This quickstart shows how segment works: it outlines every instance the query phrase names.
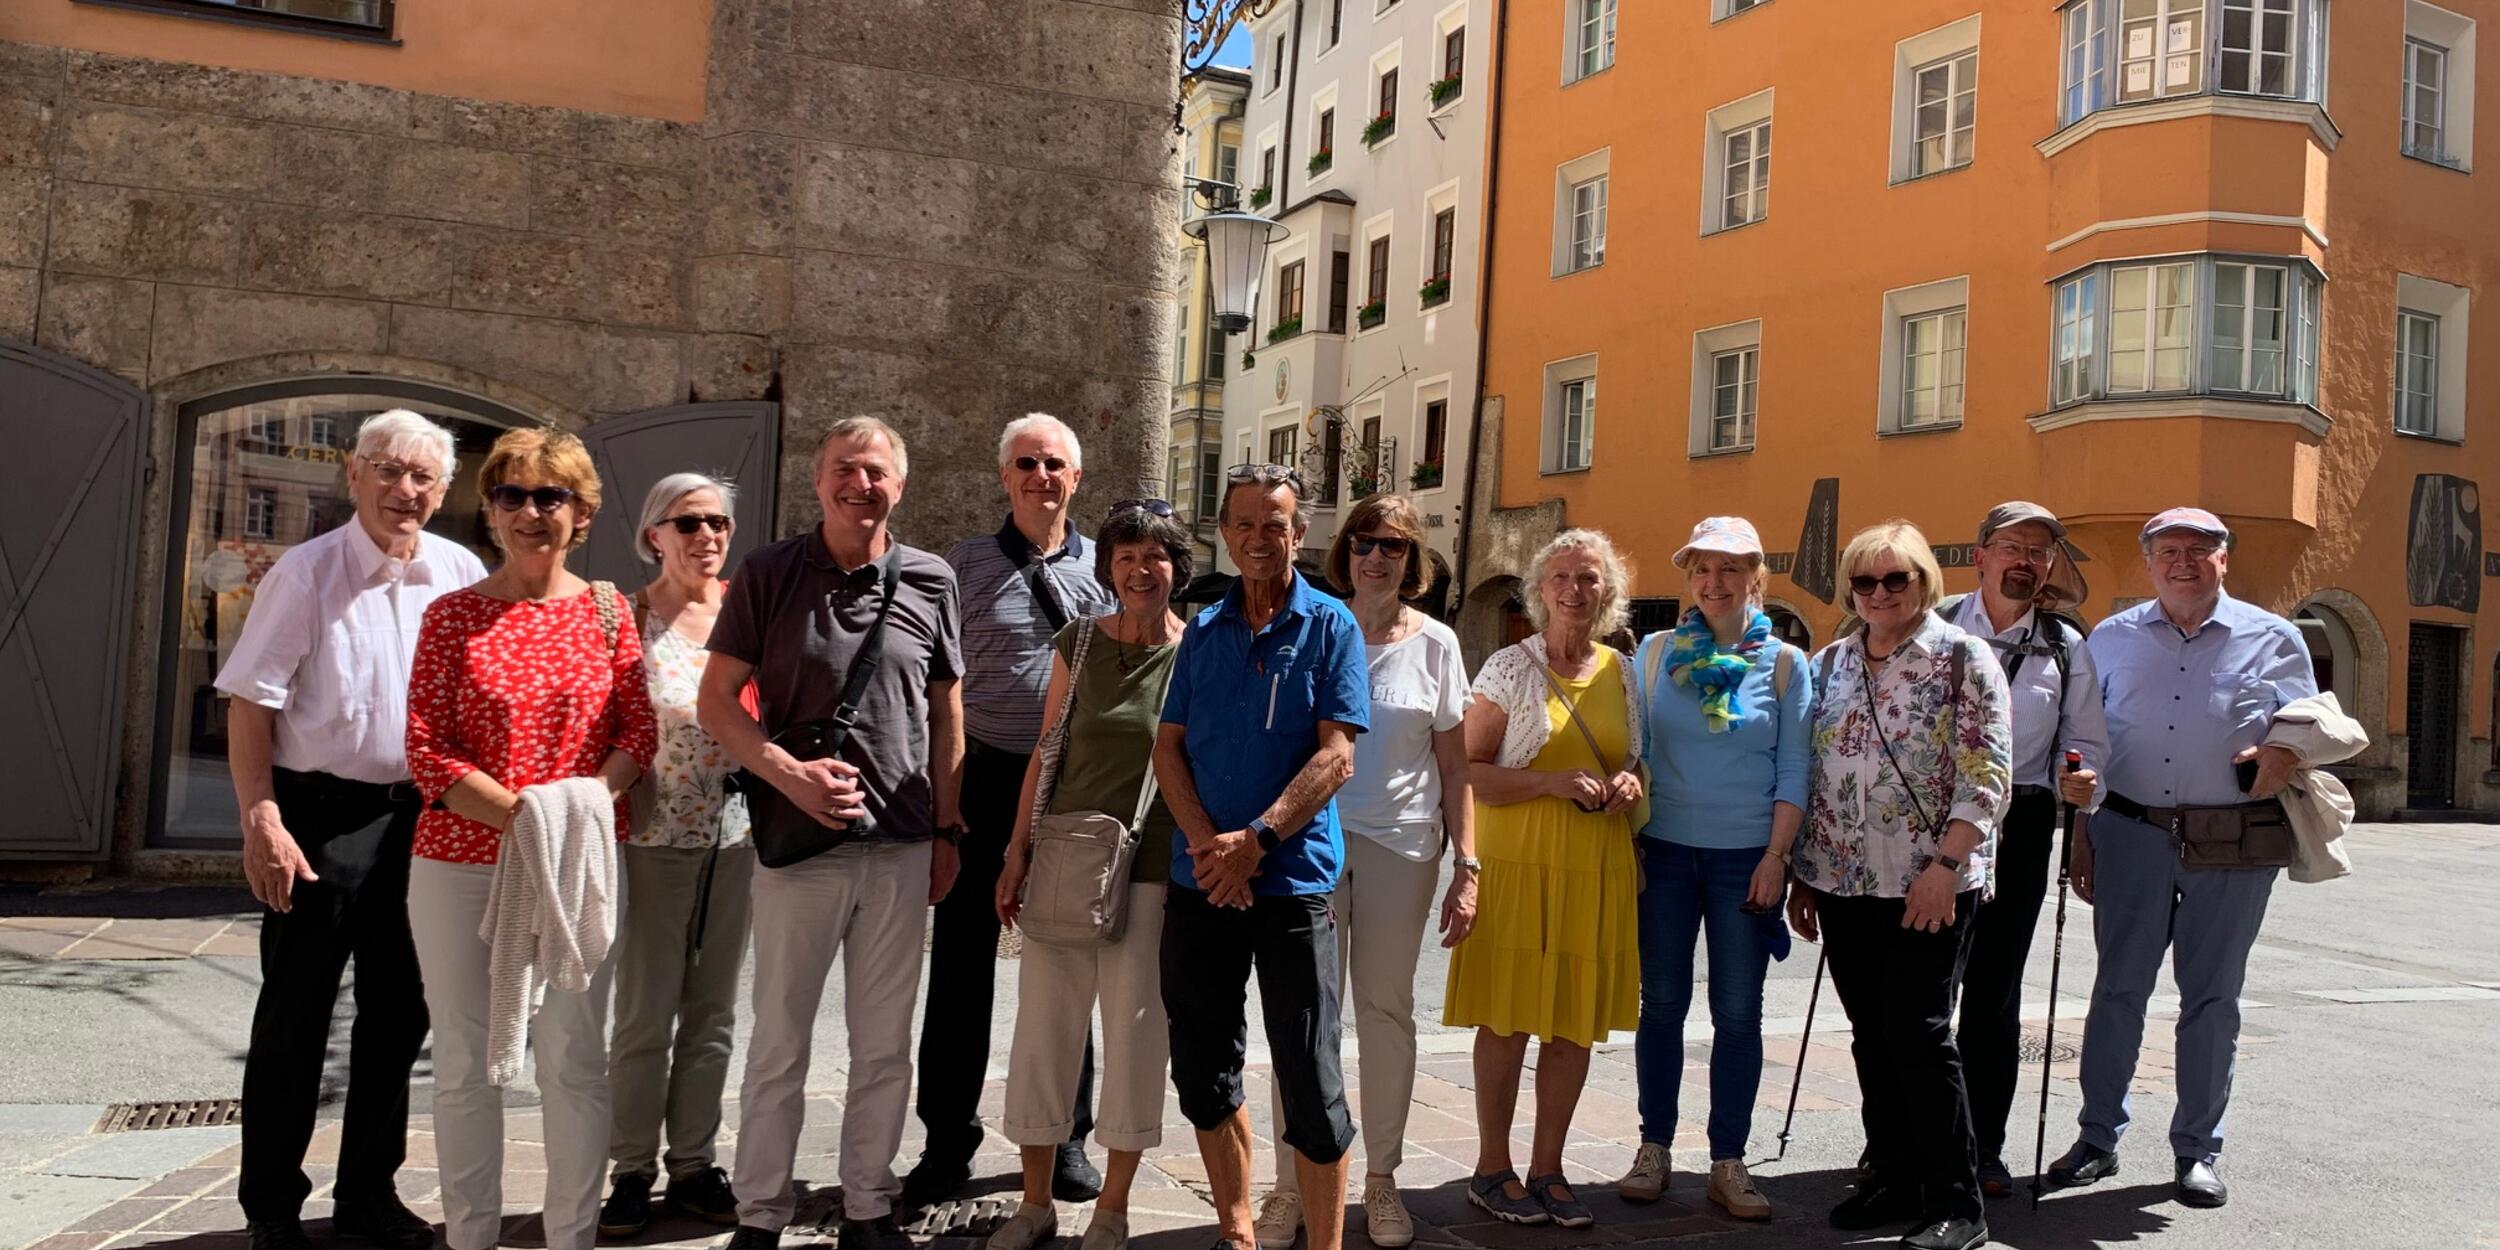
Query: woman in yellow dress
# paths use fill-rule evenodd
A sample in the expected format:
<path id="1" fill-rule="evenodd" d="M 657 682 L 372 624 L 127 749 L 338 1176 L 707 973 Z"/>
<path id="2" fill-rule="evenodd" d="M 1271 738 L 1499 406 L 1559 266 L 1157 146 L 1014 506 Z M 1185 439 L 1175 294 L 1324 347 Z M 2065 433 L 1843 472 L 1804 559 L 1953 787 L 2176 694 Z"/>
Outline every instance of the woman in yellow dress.
<path id="1" fill-rule="evenodd" d="M 1638 1023 L 1636 804 L 1645 804 L 1640 778 L 1629 768 L 1642 752 L 1630 664 L 1598 639 L 1624 626 L 1629 572 L 1605 534 L 1574 528 L 1552 539 L 1529 567 L 1527 609 L 1539 633 L 1493 655 L 1479 673 L 1464 724 L 1482 867 L 1477 928 L 1452 954 L 1444 1023 L 1477 1028 L 1473 1054 L 1480 1145 L 1469 1200 L 1503 1221 L 1582 1228 L 1595 1222 L 1561 1174 L 1563 1144 L 1586 1078 L 1590 1046 L 1612 1031 L 1633 1031 Z M 1510 1135 L 1528 1042 L 1540 1042 L 1530 1174 L 1523 1184 L 1511 1163 Z"/>

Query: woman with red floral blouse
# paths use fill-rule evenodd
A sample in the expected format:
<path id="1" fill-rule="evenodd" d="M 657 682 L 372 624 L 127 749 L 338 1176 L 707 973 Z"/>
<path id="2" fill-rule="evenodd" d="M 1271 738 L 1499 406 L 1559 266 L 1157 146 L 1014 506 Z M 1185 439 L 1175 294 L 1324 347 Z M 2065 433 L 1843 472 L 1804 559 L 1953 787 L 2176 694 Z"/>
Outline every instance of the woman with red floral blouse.
<path id="1" fill-rule="evenodd" d="M 433 1026 L 436 1081 L 433 1109 L 447 1244 L 454 1250 L 494 1250 L 501 1230 L 502 1093 L 488 1081 L 489 946 L 480 938 L 501 843 L 529 786 L 595 776 L 617 797 L 616 832 L 630 829 L 622 798 L 656 754 L 656 735 L 633 613 L 611 587 L 602 606 L 586 581 L 564 568 L 567 553 L 582 544 L 599 505 L 599 481 L 581 441 L 559 432 L 525 428 L 499 438 L 480 472 L 479 489 L 503 564 L 477 585 L 436 600 L 425 613 L 412 671 L 407 739 L 412 774 L 428 809 L 417 825 L 408 909 Z M 604 962 L 582 993 L 549 986 L 530 1023 L 546 1127 L 545 1227 L 549 1250 L 591 1250 L 610 1122 L 605 1035 L 609 972 Z"/>

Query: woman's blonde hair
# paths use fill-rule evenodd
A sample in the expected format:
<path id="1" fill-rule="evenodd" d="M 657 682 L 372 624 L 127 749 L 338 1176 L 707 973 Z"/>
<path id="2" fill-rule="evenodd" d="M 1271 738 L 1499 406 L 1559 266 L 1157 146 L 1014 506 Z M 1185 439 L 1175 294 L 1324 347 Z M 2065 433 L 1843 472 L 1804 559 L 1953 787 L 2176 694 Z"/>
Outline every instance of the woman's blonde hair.
<path id="1" fill-rule="evenodd" d="M 1567 552 L 1586 551 L 1598 560 L 1605 585 L 1606 599 L 1594 617 L 1588 637 L 1598 640 L 1628 626 L 1630 575 L 1629 566 L 1606 534 L 1595 529 L 1577 528 L 1562 531 L 1535 555 L 1528 568 L 1522 600 L 1531 624 L 1542 633 L 1549 619 L 1540 588 L 1552 560 Z"/>
<path id="2" fill-rule="evenodd" d="M 572 490 L 577 516 L 571 544 L 576 549 L 586 542 L 591 521 L 601 505 L 600 481 L 592 458 L 581 440 L 570 433 L 547 428 L 527 427 L 509 431 L 495 441 L 478 473 L 477 488 L 482 507 L 493 487 L 525 476 L 532 484 L 560 486 Z"/>
<path id="3" fill-rule="evenodd" d="M 1840 556 L 1838 573 L 1845 591 L 1848 579 L 1863 572 L 1880 555 L 1889 553 L 1918 577 L 1921 612 L 1933 611 L 1942 600 L 1941 573 L 1931 545 L 1918 528 L 1904 519 L 1892 518 L 1868 527 L 1854 535 Z M 1848 599 L 1850 622 L 1858 622 L 1853 591 Z"/>
<path id="4" fill-rule="evenodd" d="M 1425 570 L 1429 558 L 1426 553 L 1421 513 L 1407 496 L 1398 494 L 1373 494 L 1357 503 L 1339 528 L 1327 554 L 1323 569 L 1330 582 L 1346 593 L 1353 592 L 1350 540 L 1354 534 L 1382 528 L 1410 543 L 1406 566 L 1397 591 L 1400 599 L 1412 599 L 1422 594 L 1427 585 Z"/>

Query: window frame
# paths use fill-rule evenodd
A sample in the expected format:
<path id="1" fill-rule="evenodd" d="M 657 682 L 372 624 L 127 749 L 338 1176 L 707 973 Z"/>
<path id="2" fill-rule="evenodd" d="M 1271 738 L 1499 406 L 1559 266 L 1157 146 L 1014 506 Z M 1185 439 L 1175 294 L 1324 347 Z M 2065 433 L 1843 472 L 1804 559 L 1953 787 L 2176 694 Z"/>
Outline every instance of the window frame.
<path id="1" fill-rule="evenodd" d="M 1393 257 L 1392 232 L 1385 227 L 1366 238 L 1364 252 L 1364 303 L 1360 306 L 1367 309 L 1376 303 L 1380 309 L 1377 319 L 1367 326 L 1362 323 L 1361 316 L 1356 318 L 1356 333 L 1385 326 L 1389 306 L 1387 298 Z"/>
<path id="2" fill-rule="evenodd" d="M 2409 33 L 2404 41 L 2404 60 L 2400 122 L 2401 150 L 2404 155 L 2446 164 L 2446 144 L 2447 67 L 2451 56 L 2450 49 Z M 2423 53 L 2433 54 L 2439 69 L 2439 83 L 2428 88 L 2434 99 L 2436 117 L 2425 124 L 2417 112 L 2418 97 L 2424 88 L 2417 74 Z M 2417 141 L 2417 132 L 2427 124 L 2432 140 L 2427 149 Z"/>
<path id="3" fill-rule="evenodd" d="M 1594 352 L 1547 363 L 1544 373 L 1539 465 L 1542 475 L 1590 472 L 1594 464 L 1594 422 L 1597 411 L 1599 358 Z"/>
<path id="4" fill-rule="evenodd" d="M 1714 352 L 1709 358 L 1710 375 L 1707 383 L 1712 401 L 1705 416 L 1704 451 L 1713 454 L 1727 454 L 1754 450 L 1759 409 L 1760 346 L 1757 342 Z M 1721 423 L 1735 421 L 1738 437 L 1724 440 L 1720 436 Z M 1720 398 L 1733 395 L 1733 407 L 1722 413 Z M 1733 381 L 1729 376 L 1728 365 L 1734 365 Z"/>
<path id="5" fill-rule="evenodd" d="M 1618 0 L 1575 0 L 1574 5 L 1566 9 L 1568 59 L 1565 64 L 1564 82 L 1568 84 L 1585 80 L 1612 68 L 1616 60 L 1617 26 L 1619 18 Z"/>
<path id="6" fill-rule="evenodd" d="M 2438 383 L 2440 316 L 2401 306 L 2397 309 L 2397 326 L 2394 383 L 2394 430 L 2400 434 L 2431 438 L 2439 437 L 2440 420 Z M 2408 360 L 2420 360 L 2427 387 L 2417 393 L 2408 384 Z M 2426 340 L 2423 351 L 2413 351 L 2413 333 L 2418 326 Z M 2419 422 L 2408 422 L 2408 409 L 2418 412 Z"/>
<path id="7" fill-rule="evenodd" d="M 1723 231 L 1751 225 L 1767 219 L 1772 118 L 1766 117 L 1721 132 L 1719 150 L 1722 178 L 1718 188 L 1719 210 L 1716 230 Z M 1735 154 L 1739 138 L 1746 141 L 1747 153 L 1741 158 Z M 1741 169 L 1749 178 L 1749 185 L 1735 186 Z M 1737 219 L 1740 198 L 1746 215 Z"/>
<path id="8" fill-rule="evenodd" d="M 214 0 L 73 0 L 73 3 L 157 13 L 178 17 L 362 42 L 398 45 L 402 42 L 396 35 L 396 12 L 399 0 L 370 0 L 377 12 L 374 21 L 366 22 L 279 10 L 244 7 Z"/>
<path id="9" fill-rule="evenodd" d="M 1977 49 L 1972 46 L 1910 69 L 1910 178 L 1921 178 L 1969 166 L 1975 159 Z M 1945 71 L 1945 91 L 1941 101 L 1944 127 L 1942 133 L 1933 137 L 1943 141 L 1945 155 L 1942 163 L 1929 166 L 1924 158 L 1930 139 L 1923 128 L 1922 115 L 1926 107 L 1922 84 L 1929 73 L 1937 70 Z M 1970 101 L 1968 123 L 1956 124 L 1957 105 L 1966 96 Z M 1954 139 L 1962 139 L 1962 149 L 1956 157 Z"/>
<path id="10" fill-rule="evenodd" d="M 1605 260 L 1610 173 L 1599 173 L 1594 177 L 1571 185 L 1568 192 L 1571 211 L 1566 256 L 1566 273 L 1578 273 L 1601 266 Z"/>
<path id="11" fill-rule="evenodd" d="M 280 501 L 276 489 L 264 487 L 245 487 L 244 517 L 240 533 L 245 540 L 266 542 L 274 540 Z"/>
<path id="12" fill-rule="evenodd" d="M 2326 276 L 2305 257 L 2231 252 L 2190 252 L 2094 263 L 2059 276 L 2053 281 L 2048 408 L 2055 410 L 2081 404 L 2192 396 L 2316 406 L 2318 320 Z M 2280 387 L 2250 390 L 2244 366 L 2235 386 L 2218 386 L 2216 313 L 2220 303 L 2219 271 L 2227 265 L 2279 270 L 2283 273 Z M 2174 307 L 2189 336 L 2183 345 L 2162 346 L 2156 332 L 2160 271 L 2183 267 L 2188 273 L 2187 302 Z M 2142 385 L 2120 390 L 2117 381 L 2121 315 L 2143 317 L 2143 343 L 2126 351 L 2143 353 Z M 2183 349 L 2188 361 L 2180 385 L 2155 385 L 2155 353 Z M 2145 273 L 2145 305 L 2121 314 L 2120 276 L 2137 270 Z M 2249 348 L 2244 338 L 2238 350 L 2245 362 Z"/>
<path id="13" fill-rule="evenodd" d="M 1968 306 L 1956 306 L 1908 315 L 1902 318 L 1898 409 L 1895 432 L 1924 431 L 1961 425 L 1967 409 Z M 1919 388 L 1914 366 L 1920 357 L 1931 355 L 1935 362 L 1935 383 L 1933 387 Z M 1916 328 L 1933 323 L 1938 341 L 1932 353 L 1920 352 L 1912 342 Z M 1922 420 L 1914 414 L 1913 397 L 1923 390 L 1934 392 L 1935 414 Z"/>
<path id="14" fill-rule="evenodd" d="M 2066 128 L 2104 110 L 2200 96 L 2221 96 L 2294 101 L 2326 105 L 2330 0 L 2287 0 L 2286 46 L 2277 50 L 2265 38 L 2269 6 L 2279 0 L 2070 0 L 2059 9 L 2059 128 Z M 2283 90 L 2264 90 L 2263 65 L 2269 57 L 2283 58 L 2286 68 Z M 2178 21 L 2192 22 L 2194 43 L 2183 51 L 2170 46 L 2170 28 Z M 2241 86 L 2224 85 L 2233 55 L 2246 57 L 2246 79 Z M 2135 27 L 2146 28 L 2149 54 L 2135 55 L 2128 36 Z M 2138 91 L 2126 85 L 2130 66 L 2146 66 L 2147 87 Z M 2234 15 L 2248 16 L 2242 43 L 2229 43 Z M 2152 5 L 2151 25 L 2127 12 L 2130 5 Z M 2172 82 L 2173 61 L 2186 65 L 2190 77 L 2184 85 Z"/>
<path id="15" fill-rule="evenodd" d="M 1278 268 L 1276 311 L 1270 328 L 1290 322 L 1301 322 L 1303 331 L 1310 329 L 1304 318 L 1307 281 L 1306 258 L 1297 258 L 1281 263 Z"/>

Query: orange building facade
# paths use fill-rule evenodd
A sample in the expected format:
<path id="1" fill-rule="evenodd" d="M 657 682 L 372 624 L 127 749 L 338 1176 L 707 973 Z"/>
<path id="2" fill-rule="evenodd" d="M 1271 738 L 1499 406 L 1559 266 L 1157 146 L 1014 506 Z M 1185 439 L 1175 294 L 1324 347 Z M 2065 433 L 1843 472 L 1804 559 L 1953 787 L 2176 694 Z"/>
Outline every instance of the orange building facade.
<path id="1" fill-rule="evenodd" d="M 1835 6 L 1786 0 L 1570 0 L 1503 6 L 1487 212 L 1484 402 L 1461 623 L 1473 650 L 1499 641 L 1526 557 L 1561 524 L 1606 529 L 1634 562 L 1637 624 L 1664 625 L 1683 584 L 1667 558 L 1701 515 L 1745 514 L 1773 549 L 1772 607 L 1790 633 L 1819 646 L 1840 621 L 1836 547 L 1863 524 L 1904 515 L 1936 542 L 1951 594 L 1972 588 L 1967 545 L 1991 503 L 2030 497 L 2068 520 L 2089 624 L 2150 593 L 2135 533 L 2152 511 L 2190 502 L 2216 510 L 2238 533 L 2229 590 L 2299 621 L 2329 685 L 2374 736 L 2348 772 L 2367 817 L 2405 808 L 2500 807 L 2492 718 L 2500 604 L 2488 603 L 2478 482 L 2494 473 L 2492 396 L 2500 393 L 2500 321 L 2471 326 L 2478 296 L 2500 286 L 2500 169 L 2476 169 L 2477 29 L 2500 14 L 2494 0 L 2021 0 L 1905 0 Z"/>

